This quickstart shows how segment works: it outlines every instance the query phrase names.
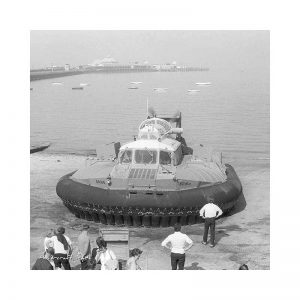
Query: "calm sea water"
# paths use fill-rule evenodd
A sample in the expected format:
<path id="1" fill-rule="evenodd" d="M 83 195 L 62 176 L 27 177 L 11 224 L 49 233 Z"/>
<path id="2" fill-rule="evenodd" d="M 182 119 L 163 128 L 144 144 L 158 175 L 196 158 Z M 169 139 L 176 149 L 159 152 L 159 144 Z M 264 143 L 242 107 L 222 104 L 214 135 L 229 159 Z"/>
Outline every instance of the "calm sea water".
<path id="1" fill-rule="evenodd" d="M 265 72 L 254 70 L 211 70 L 207 72 L 200 72 L 113 74 L 88 74 L 31 82 L 31 145 L 46 141 L 52 143 L 50 148 L 45 152 L 51 154 L 76 154 L 80 155 L 93 153 L 97 147 L 106 155 L 112 151 L 112 146 L 105 146 L 109 143 L 117 141 L 124 142 L 131 140 L 137 133 L 138 124 L 146 117 L 146 99 L 149 98 L 149 106 L 154 107 L 157 112 L 174 112 L 180 109 L 183 118 L 182 123 L 186 140 L 197 151 L 201 144 L 223 152 L 225 161 L 239 165 L 246 165 L 258 167 L 269 163 L 270 147 L 269 76 L 268 69 Z M 128 89 L 131 81 L 143 81 L 137 90 Z M 169 88 L 166 93 L 157 93 L 152 90 L 157 87 Z M 82 90 L 71 90 L 75 86 L 79 86 L 80 83 L 90 83 Z M 192 95 L 188 94 L 187 89 L 201 89 L 198 93 Z M 212 82 L 210 86 L 197 86 L 195 82 L 208 82 Z M 62 82 L 64 85 L 52 85 L 52 82 Z"/>

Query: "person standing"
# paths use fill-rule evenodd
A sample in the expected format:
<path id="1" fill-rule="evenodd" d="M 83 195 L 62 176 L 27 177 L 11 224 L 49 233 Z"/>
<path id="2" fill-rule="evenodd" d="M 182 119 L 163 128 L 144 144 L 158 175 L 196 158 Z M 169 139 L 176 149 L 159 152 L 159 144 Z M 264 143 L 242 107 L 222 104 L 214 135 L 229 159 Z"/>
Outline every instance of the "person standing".
<path id="1" fill-rule="evenodd" d="M 185 252 L 190 249 L 193 245 L 193 241 L 185 234 L 181 233 L 181 225 L 177 223 L 174 227 L 174 233 L 168 236 L 161 244 L 161 246 L 165 247 L 171 250 L 171 264 L 172 270 L 177 270 L 177 266 L 179 270 L 184 270 L 185 258 Z"/>
<path id="2" fill-rule="evenodd" d="M 127 261 L 126 266 L 127 270 L 141 270 L 140 265 L 139 267 L 138 261 L 143 251 L 137 248 L 135 248 L 129 251 L 129 259 Z"/>
<path id="3" fill-rule="evenodd" d="M 88 270 L 89 268 L 89 263 L 91 251 L 91 247 L 90 238 L 88 234 L 89 226 L 90 225 L 84 224 L 82 230 L 81 234 L 78 237 L 78 246 L 80 258 L 81 266 L 81 270 Z"/>
<path id="4" fill-rule="evenodd" d="M 56 269 L 61 269 L 62 265 L 63 266 L 65 270 L 71 270 L 71 267 L 69 262 L 69 258 L 72 253 L 72 244 L 70 238 L 63 234 L 65 233 L 65 227 L 59 227 L 56 234 L 51 238 L 53 242 L 53 246 L 55 251 L 54 258 L 54 262 Z"/>
<path id="5" fill-rule="evenodd" d="M 54 230 L 52 229 L 50 229 L 46 236 L 44 240 L 44 249 L 46 254 L 46 250 L 51 247 L 52 249 L 53 247 L 53 241 L 51 239 L 54 235 Z"/>
<path id="6" fill-rule="evenodd" d="M 51 260 L 54 254 L 55 253 L 53 248 L 52 247 L 48 247 L 50 248 L 47 248 L 44 254 L 44 257 L 40 258 L 38 258 L 32 268 L 32 270 L 54 270 L 54 269 L 51 263 Z"/>
<path id="7" fill-rule="evenodd" d="M 215 219 L 222 215 L 222 211 L 218 206 L 213 203 L 213 200 L 210 196 L 208 199 L 209 203 L 208 203 L 202 207 L 200 211 L 200 215 L 205 221 L 204 228 L 204 232 L 202 244 L 207 245 L 208 231 L 210 228 L 210 247 L 214 247 L 215 245 Z"/>
<path id="8" fill-rule="evenodd" d="M 100 254 L 100 248 L 102 244 L 102 241 L 104 241 L 103 236 L 104 235 L 100 236 L 96 239 L 96 241 L 97 247 L 92 249 L 91 254 L 90 262 L 91 264 L 91 269 L 93 269 L 97 268 L 97 264 L 101 265 L 99 258 Z"/>
<path id="9" fill-rule="evenodd" d="M 101 239 L 100 241 L 99 239 L 99 246 L 98 244 L 99 250 L 97 254 L 96 261 L 101 263 L 101 270 L 117 270 L 118 268 L 118 261 L 113 251 L 107 248 L 107 243 L 105 240 Z"/>

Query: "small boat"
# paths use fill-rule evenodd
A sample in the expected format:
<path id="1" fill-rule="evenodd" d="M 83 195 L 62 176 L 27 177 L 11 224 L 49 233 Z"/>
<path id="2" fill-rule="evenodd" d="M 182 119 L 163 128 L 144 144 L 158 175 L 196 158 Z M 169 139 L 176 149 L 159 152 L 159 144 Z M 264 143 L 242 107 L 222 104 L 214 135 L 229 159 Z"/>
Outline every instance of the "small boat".
<path id="1" fill-rule="evenodd" d="M 63 83 L 61 82 L 52 82 L 52 85 L 63 85 Z"/>
<path id="2" fill-rule="evenodd" d="M 72 87 L 72 90 L 83 90 L 83 87 L 81 86 L 77 87 Z"/>
<path id="3" fill-rule="evenodd" d="M 45 143 L 47 144 L 36 145 L 32 145 L 30 148 L 30 154 L 37 152 L 43 151 L 43 150 L 47 149 L 50 145 L 50 143 Z"/>
<path id="4" fill-rule="evenodd" d="M 169 89 L 167 88 L 154 88 L 153 90 L 156 92 L 161 93 L 165 92 Z"/>
<path id="5" fill-rule="evenodd" d="M 80 83 L 80 86 L 89 86 L 91 84 L 87 83 Z"/>
<path id="6" fill-rule="evenodd" d="M 136 86 L 132 86 L 128 87 L 128 89 L 138 89 L 138 87 Z"/>
<path id="7" fill-rule="evenodd" d="M 192 90 L 188 90 L 188 93 L 197 93 L 201 91 L 199 90 L 194 90 L 196 89 Z"/>
<path id="8" fill-rule="evenodd" d="M 137 84 L 142 84 L 142 82 L 134 81 L 136 82 L 132 82 L 129 84 L 134 84 L 139 85 Z"/>
<path id="9" fill-rule="evenodd" d="M 197 83 L 195 84 L 197 85 L 211 85 L 211 82 L 199 82 Z"/>

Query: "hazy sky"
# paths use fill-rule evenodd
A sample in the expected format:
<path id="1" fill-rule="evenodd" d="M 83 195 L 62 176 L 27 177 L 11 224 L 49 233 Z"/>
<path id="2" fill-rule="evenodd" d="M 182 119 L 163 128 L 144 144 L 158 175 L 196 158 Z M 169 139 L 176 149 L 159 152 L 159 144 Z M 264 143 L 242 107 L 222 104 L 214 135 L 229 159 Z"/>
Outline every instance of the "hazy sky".
<path id="1" fill-rule="evenodd" d="M 175 61 L 180 65 L 199 66 L 219 68 L 236 67 L 242 69 L 246 67 L 269 67 L 269 31 L 264 31 L 31 31 L 31 55 L 30 68 L 38 68 L 53 65 L 63 65 L 67 62 L 73 66 L 91 63 L 96 59 L 101 59 L 109 55 L 121 63 L 125 63 L 136 61 L 142 62 L 146 60 L 151 64 L 158 64 Z"/>

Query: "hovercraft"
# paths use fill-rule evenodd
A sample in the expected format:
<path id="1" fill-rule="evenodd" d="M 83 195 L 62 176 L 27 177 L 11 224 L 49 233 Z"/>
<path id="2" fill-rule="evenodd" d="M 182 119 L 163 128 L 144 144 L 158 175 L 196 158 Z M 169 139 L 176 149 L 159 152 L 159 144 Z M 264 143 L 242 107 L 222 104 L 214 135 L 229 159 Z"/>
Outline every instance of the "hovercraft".
<path id="1" fill-rule="evenodd" d="M 104 224 L 122 226 L 169 227 L 178 222 L 182 225 L 193 225 L 202 221 L 198 211 L 208 202 L 208 198 L 213 198 L 215 203 L 225 212 L 230 210 L 235 205 L 242 190 L 241 182 L 232 166 L 222 163 L 221 155 L 212 156 L 208 159 L 199 159 L 193 156 L 193 149 L 188 147 L 182 135 L 183 131 L 181 127 L 181 112 L 174 116 L 150 116 L 140 124 L 137 138 L 123 145 L 115 143 L 116 158 L 112 160 L 95 159 L 90 165 L 66 175 L 59 180 L 56 189 L 57 194 L 62 200 L 64 204 L 76 217 Z"/>

